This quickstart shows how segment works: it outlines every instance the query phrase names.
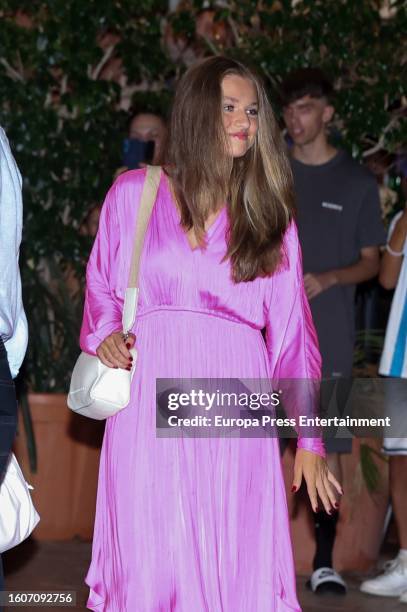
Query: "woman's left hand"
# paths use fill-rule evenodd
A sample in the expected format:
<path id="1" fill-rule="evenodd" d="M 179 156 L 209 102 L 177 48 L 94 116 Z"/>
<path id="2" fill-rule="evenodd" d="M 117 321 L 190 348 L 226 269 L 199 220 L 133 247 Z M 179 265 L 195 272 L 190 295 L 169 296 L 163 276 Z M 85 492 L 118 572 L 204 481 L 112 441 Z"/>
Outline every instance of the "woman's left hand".
<path id="1" fill-rule="evenodd" d="M 339 505 L 335 494 L 336 490 L 340 495 L 344 494 L 341 486 L 334 476 L 329 470 L 326 460 L 318 454 L 302 449 L 297 449 L 296 454 L 294 468 L 294 476 L 292 492 L 298 491 L 304 477 L 306 484 L 308 493 L 314 513 L 318 511 L 318 495 L 327 513 L 331 514 L 333 509 L 337 509 Z"/>

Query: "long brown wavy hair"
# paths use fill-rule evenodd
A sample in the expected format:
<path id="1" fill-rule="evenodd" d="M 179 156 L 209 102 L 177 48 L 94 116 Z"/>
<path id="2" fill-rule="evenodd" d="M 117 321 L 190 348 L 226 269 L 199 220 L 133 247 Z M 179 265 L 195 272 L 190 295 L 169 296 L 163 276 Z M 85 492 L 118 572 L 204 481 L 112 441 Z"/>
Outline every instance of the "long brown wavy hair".
<path id="1" fill-rule="evenodd" d="M 219 209 L 219 202 L 227 201 L 229 221 L 226 259 L 230 258 L 234 282 L 248 281 L 272 274 L 280 263 L 282 255 L 282 239 L 293 214 L 294 206 L 292 174 L 284 142 L 261 79 L 247 67 L 239 62 L 222 56 L 214 56 L 201 61 L 186 72 L 178 84 L 172 110 L 165 170 L 170 178 L 175 197 L 180 208 L 181 224 L 186 230 L 194 229 L 199 244 L 205 247 L 205 221 L 209 214 Z M 227 154 L 227 137 L 222 120 L 222 81 L 226 75 L 236 75 L 251 80 L 256 88 L 258 100 L 258 130 L 253 144 L 243 157 L 235 158 Z"/>

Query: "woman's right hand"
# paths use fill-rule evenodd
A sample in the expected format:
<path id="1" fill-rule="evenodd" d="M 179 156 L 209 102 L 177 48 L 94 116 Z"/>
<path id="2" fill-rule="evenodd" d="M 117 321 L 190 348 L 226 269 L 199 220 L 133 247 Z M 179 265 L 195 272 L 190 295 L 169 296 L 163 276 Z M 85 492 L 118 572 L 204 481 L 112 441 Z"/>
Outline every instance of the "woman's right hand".
<path id="1" fill-rule="evenodd" d="M 130 370 L 132 365 L 133 358 L 129 350 L 134 346 L 136 338 L 133 334 L 129 334 L 126 340 L 124 340 L 122 332 L 114 332 L 105 338 L 105 340 L 100 344 L 96 350 L 97 355 L 104 365 L 113 368 L 120 368 Z"/>

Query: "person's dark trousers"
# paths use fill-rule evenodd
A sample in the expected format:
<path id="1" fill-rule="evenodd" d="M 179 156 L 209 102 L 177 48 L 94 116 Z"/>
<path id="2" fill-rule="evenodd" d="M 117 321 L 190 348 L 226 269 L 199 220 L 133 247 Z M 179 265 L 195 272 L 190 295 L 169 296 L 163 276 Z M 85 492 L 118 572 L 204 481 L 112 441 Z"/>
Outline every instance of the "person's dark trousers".
<path id="1" fill-rule="evenodd" d="M 17 406 L 15 389 L 11 374 L 3 341 L 0 337 L 0 485 L 3 478 L 14 439 L 17 425 Z M 0 591 L 4 590 L 4 583 L 1 556 L 0 557 Z"/>

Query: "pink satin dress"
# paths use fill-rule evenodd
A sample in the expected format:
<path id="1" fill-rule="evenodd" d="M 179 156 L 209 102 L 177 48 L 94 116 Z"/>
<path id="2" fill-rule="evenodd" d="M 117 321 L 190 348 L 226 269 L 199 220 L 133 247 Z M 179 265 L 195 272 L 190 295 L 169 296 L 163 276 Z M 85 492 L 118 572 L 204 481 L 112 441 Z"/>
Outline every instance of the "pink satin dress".
<path id="1" fill-rule="evenodd" d="M 231 281 L 229 262 L 220 263 L 226 250 L 227 208 L 223 208 L 207 233 L 207 248 L 192 250 L 181 224 L 164 172 L 146 235 L 141 263 L 139 308 L 134 330 L 139 355 L 129 406 L 107 421 L 101 456 L 92 557 L 86 581 L 90 588 L 88 608 L 95 611 L 124 612 L 281 612 L 301 610 L 296 597 L 295 578 L 286 499 L 277 438 L 160 438 L 156 436 L 156 378 L 265 378 L 269 377 L 320 378 L 320 354 L 302 279 L 301 256 L 295 224 L 291 224 L 285 235 L 285 264 L 274 276 L 236 284 Z M 86 301 L 80 341 L 82 349 L 92 354 L 108 334 L 121 329 L 121 314 L 133 243 L 135 220 L 146 170 L 136 170 L 120 176 L 109 191 L 102 210 L 99 231 L 88 263 Z M 319 439 L 302 438 L 298 445 L 323 455 Z M 266 327 L 266 342 L 260 331 Z"/>

